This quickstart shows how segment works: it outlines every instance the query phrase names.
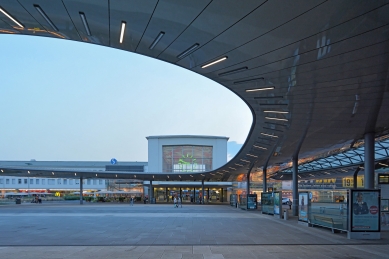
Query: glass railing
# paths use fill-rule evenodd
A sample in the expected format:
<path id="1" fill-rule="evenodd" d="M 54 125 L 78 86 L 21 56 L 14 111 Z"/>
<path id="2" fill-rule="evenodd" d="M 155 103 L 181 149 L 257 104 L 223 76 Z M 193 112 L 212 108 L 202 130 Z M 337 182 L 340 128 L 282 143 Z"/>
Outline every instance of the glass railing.
<path id="1" fill-rule="evenodd" d="M 308 218 L 310 224 L 317 225 L 339 230 L 346 231 L 348 230 L 348 211 L 346 203 L 332 202 L 314 202 L 310 204 Z"/>

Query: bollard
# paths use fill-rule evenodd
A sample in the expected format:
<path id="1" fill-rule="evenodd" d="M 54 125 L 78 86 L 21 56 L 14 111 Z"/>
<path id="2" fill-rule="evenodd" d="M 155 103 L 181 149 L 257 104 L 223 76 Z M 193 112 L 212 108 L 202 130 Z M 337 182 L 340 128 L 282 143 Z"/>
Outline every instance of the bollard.
<path id="1" fill-rule="evenodd" d="M 284 210 L 284 220 L 288 220 L 288 210 Z"/>

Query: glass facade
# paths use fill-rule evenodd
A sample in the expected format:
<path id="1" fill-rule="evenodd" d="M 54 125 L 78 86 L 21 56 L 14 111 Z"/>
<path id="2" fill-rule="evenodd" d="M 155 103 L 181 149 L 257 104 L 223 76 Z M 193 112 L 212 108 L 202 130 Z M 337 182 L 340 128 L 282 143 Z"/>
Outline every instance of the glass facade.
<path id="1" fill-rule="evenodd" d="M 212 170 L 212 162 L 213 146 L 203 146 L 183 145 L 178 146 L 162 146 L 163 156 L 163 172 L 201 172 L 208 171 Z"/>

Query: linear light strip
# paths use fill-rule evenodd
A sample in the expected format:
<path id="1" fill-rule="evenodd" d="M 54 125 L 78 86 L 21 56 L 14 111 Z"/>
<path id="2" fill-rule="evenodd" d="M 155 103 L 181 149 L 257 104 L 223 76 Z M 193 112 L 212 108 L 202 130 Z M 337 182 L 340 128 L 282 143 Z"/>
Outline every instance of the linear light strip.
<path id="1" fill-rule="evenodd" d="M 289 104 L 283 103 L 259 103 L 259 105 L 264 106 L 286 106 Z"/>
<path id="2" fill-rule="evenodd" d="M 247 70 L 249 68 L 246 66 L 244 67 L 243 67 L 232 70 L 218 74 L 220 76 L 224 76 L 240 72 Z"/>
<path id="3" fill-rule="evenodd" d="M 122 21 L 121 28 L 120 38 L 119 42 L 122 43 L 123 43 L 124 34 L 126 26 L 126 22 L 124 21 Z"/>
<path id="4" fill-rule="evenodd" d="M 19 26 L 19 27 L 24 28 L 24 26 L 9 14 L 1 7 L 0 6 L 0 11 L 6 16 Z"/>
<path id="5" fill-rule="evenodd" d="M 268 137 L 278 138 L 278 136 L 274 135 L 272 135 L 264 133 L 260 133 L 261 135 L 270 136 Z"/>
<path id="6" fill-rule="evenodd" d="M 260 80 L 264 80 L 264 77 L 257 77 L 259 78 L 255 78 L 244 80 L 234 82 L 235 85 L 241 84 L 248 83 Z"/>
<path id="7" fill-rule="evenodd" d="M 256 88 L 254 89 L 246 89 L 246 92 L 254 92 L 258 91 L 271 90 L 275 89 L 274 85 L 273 87 Z"/>
<path id="8" fill-rule="evenodd" d="M 161 31 L 150 46 L 149 49 L 151 50 L 155 47 L 165 34 L 165 32 Z"/>
<path id="9" fill-rule="evenodd" d="M 190 54 L 197 49 L 200 45 L 201 44 L 197 43 L 193 45 L 189 48 L 177 56 L 178 59 L 181 59 Z"/>
<path id="10" fill-rule="evenodd" d="M 85 13 L 81 12 L 79 12 L 79 14 L 80 16 L 85 29 L 88 36 L 91 36 L 92 35 L 87 21 Z"/>
<path id="11" fill-rule="evenodd" d="M 269 113 L 274 113 L 282 114 L 286 114 L 290 113 L 287 111 L 276 111 L 266 110 L 262 112 Z"/>
<path id="12" fill-rule="evenodd" d="M 389 165 L 387 164 L 381 163 L 377 163 L 379 164 L 383 166 L 384 166 L 388 167 Z"/>
<path id="13" fill-rule="evenodd" d="M 277 118 L 269 117 L 265 117 L 265 119 L 275 120 L 284 121 L 289 121 L 286 119 Z"/>
<path id="14" fill-rule="evenodd" d="M 265 150 L 267 150 L 267 148 L 254 145 L 253 146 L 253 147 Z"/>
<path id="15" fill-rule="evenodd" d="M 34 5 L 34 6 L 36 9 L 46 21 L 55 31 L 59 31 L 58 29 L 46 14 L 41 8 L 39 5 Z"/>
<path id="16" fill-rule="evenodd" d="M 226 56 L 224 57 L 219 59 L 205 65 L 200 68 L 205 68 L 216 64 L 221 62 L 229 58 Z"/>

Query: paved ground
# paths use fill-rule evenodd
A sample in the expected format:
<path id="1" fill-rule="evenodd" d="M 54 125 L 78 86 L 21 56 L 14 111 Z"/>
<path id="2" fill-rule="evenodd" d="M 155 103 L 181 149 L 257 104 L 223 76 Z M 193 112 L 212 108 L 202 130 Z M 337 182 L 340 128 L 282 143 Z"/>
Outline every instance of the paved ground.
<path id="1" fill-rule="evenodd" d="M 82 206 L 75 204 L 24 204 L 18 205 L 0 206 L 0 259 L 27 258 L 192 258 L 389 258 L 389 232 L 382 232 L 382 240 L 368 241 L 348 240 L 345 234 L 333 234 L 327 229 L 305 227 L 297 224 L 295 217 L 285 221 L 255 212 L 245 211 L 224 205 L 187 205 L 182 208 L 173 208 L 173 205 L 140 205 L 130 206 L 126 204 L 86 204 Z"/>

